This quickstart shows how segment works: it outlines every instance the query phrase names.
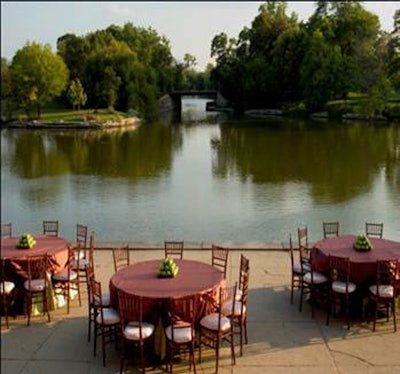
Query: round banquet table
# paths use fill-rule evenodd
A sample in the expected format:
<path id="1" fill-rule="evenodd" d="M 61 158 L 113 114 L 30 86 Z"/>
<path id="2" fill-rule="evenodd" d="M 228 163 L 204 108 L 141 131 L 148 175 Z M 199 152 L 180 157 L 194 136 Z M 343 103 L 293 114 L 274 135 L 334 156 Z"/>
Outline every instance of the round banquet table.
<path id="1" fill-rule="evenodd" d="M 221 272 L 211 265 L 201 262 L 190 260 L 182 260 L 176 259 L 175 261 L 179 268 L 179 272 L 177 276 L 173 278 L 158 278 L 157 276 L 162 260 L 153 260 L 135 263 L 117 272 L 111 277 L 109 286 L 110 290 L 111 303 L 113 307 L 118 308 L 118 291 L 121 290 L 130 294 L 144 297 L 143 306 L 143 314 L 148 319 L 156 321 L 157 315 L 162 309 L 162 302 L 170 298 L 177 298 L 194 296 L 196 300 L 195 320 L 197 324 L 206 312 L 206 304 L 202 297 L 205 294 L 210 295 L 217 298 L 218 292 L 221 286 L 223 286 L 225 281 Z M 162 317 L 157 324 L 155 344 L 155 354 L 163 358 L 165 355 L 165 338 L 162 332 L 161 321 Z"/>
<path id="2" fill-rule="evenodd" d="M 224 280 L 222 273 L 211 265 L 201 262 L 190 260 L 174 260 L 179 267 L 179 272 L 177 276 L 173 278 L 158 278 L 157 276 L 162 260 L 153 260 L 135 263 L 115 273 L 110 280 L 110 293 L 112 305 L 118 307 L 118 291 L 120 290 L 133 295 L 142 296 L 147 299 L 147 304 L 150 304 L 172 298 L 195 296 L 200 300 L 202 295 L 206 293 L 208 294 L 218 290 Z M 200 314 L 202 308 L 198 304 L 199 308 L 196 314 Z"/>
<path id="3" fill-rule="evenodd" d="M 376 261 L 379 259 L 385 260 L 396 259 L 400 259 L 400 242 L 385 239 L 373 238 L 369 238 L 373 248 L 370 252 L 361 252 L 357 251 L 352 247 L 357 235 L 343 235 L 318 241 L 314 246 L 315 251 L 313 258 L 312 266 L 314 270 L 327 274 L 329 273 L 329 255 L 333 255 L 341 257 L 348 257 L 350 261 L 350 279 L 357 284 L 368 284 L 374 281 L 376 274 Z"/>
<path id="4" fill-rule="evenodd" d="M 36 242 L 36 244 L 33 248 L 27 249 L 21 249 L 17 248 L 19 237 L 3 238 L 1 240 L 1 258 L 5 260 L 6 265 L 7 277 L 12 278 L 17 281 L 22 281 L 27 279 L 27 263 L 26 256 L 43 255 L 47 253 L 49 262 L 49 271 L 52 273 L 56 272 L 64 268 L 68 260 L 68 248 L 70 244 L 66 239 L 59 237 L 40 235 L 33 235 Z"/>

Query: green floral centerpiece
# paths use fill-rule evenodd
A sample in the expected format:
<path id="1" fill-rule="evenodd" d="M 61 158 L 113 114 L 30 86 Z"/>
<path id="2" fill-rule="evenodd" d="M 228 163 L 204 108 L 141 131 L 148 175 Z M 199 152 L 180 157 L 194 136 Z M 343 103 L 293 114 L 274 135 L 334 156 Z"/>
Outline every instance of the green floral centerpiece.
<path id="1" fill-rule="evenodd" d="M 162 262 L 159 270 L 158 277 L 161 278 L 171 278 L 176 277 L 179 271 L 179 268 L 173 259 L 169 257 L 166 257 Z"/>
<path id="2" fill-rule="evenodd" d="M 369 239 L 366 235 L 358 235 L 355 240 L 353 244 L 353 248 L 358 251 L 362 252 L 366 252 L 371 250 L 374 248 L 373 247 Z"/>
<path id="3" fill-rule="evenodd" d="M 28 233 L 24 233 L 19 239 L 18 244 L 18 248 L 23 249 L 29 249 L 34 247 L 36 243 L 36 242 L 32 235 Z"/>

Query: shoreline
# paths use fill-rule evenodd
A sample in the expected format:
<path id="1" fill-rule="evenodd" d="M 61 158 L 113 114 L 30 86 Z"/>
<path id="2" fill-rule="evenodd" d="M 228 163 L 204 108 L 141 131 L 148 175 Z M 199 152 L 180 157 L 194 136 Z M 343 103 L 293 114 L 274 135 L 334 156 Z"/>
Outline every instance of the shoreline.
<path id="1" fill-rule="evenodd" d="M 35 121 L 37 120 L 22 122 L 14 121 L 6 124 L 2 124 L 1 128 L 11 128 L 34 129 L 60 129 L 64 130 L 89 129 L 103 130 L 125 128 L 136 128 L 140 126 L 141 120 L 137 117 L 131 117 L 118 121 L 107 121 L 103 123 L 98 122 L 94 120 L 82 121 L 65 121 L 61 120 L 57 121 Z"/>

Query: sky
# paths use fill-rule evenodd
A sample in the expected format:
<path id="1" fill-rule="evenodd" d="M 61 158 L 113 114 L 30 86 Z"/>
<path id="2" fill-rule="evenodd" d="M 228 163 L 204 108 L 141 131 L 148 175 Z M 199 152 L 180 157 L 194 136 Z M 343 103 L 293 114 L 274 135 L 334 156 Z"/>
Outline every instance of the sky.
<path id="1" fill-rule="evenodd" d="M 200 2 L 145 1 L 139 2 L 89 1 L 71 2 L 53 1 L 38 2 L 34 1 L 19 2 L 13 1 L 1 1 L 1 56 L 11 60 L 15 53 L 29 41 L 44 44 L 49 44 L 55 53 L 57 39 L 67 33 L 72 33 L 78 36 L 83 36 L 91 32 L 104 29 L 112 24 L 122 26 L 129 21 L 139 27 L 151 27 L 170 41 L 172 55 L 179 61 L 183 61 L 184 54 L 188 53 L 196 57 L 198 70 L 204 69 L 208 62 L 213 62 L 210 56 L 211 42 L 215 35 L 224 32 L 230 37 L 237 37 L 244 26 L 250 27 L 252 21 L 258 13 L 258 7 L 265 2 L 216 1 Z M 393 28 L 393 17 L 396 9 L 400 9 L 400 2 L 392 1 L 367 1 L 362 4 L 367 10 L 379 16 L 382 30 L 390 32 Z M 315 10 L 315 1 L 288 1 L 287 15 L 296 12 L 300 20 L 307 20 Z"/>

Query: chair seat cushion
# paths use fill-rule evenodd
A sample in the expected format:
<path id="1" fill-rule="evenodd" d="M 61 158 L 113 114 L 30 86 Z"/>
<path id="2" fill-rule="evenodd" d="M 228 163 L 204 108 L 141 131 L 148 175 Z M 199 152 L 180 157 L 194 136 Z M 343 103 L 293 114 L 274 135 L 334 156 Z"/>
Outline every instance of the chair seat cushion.
<path id="1" fill-rule="evenodd" d="M 333 281 L 331 286 L 333 291 L 339 293 L 341 293 L 345 294 L 346 292 L 346 282 L 340 281 Z M 356 289 L 356 284 L 349 282 L 348 285 L 348 292 L 351 293 L 355 291 Z"/>
<path id="2" fill-rule="evenodd" d="M 320 273 L 314 271 L 312 275 L 311 272 L 308 272 L 304 275 L 303 280 L 307 283 L 312 283 L 312 276 L 313 278 L 313 283 L 316 284 L 320 284 L 324 283 L 328 281 L 328 278 L 324 275 Z"/>
<path id="3" fill-rule="evenodd" d="M 240 301 L 242 300 L 243 292 L 241 289 L 237 288 L 235 298 L 235 300 Z"/>
<path id="4" fill-rule="evenodd" d="M 102 306 L 104 307 L 108 307 L 111 305 L 110 294 L 108 293 L 106 293 L 101 295 Z M 94 295 L 93 300 L 95 306 L 99 306 L 100 304 L 100 300 L 95 296 Z"/>
<path id="5" fill-rule="evenodd" d="M 193 339 L 191 326 L 189 325 L 185 327 L 174 328 L 174 339 L 173 341 L 177 343 L 186 343 L 192 341 Z M 167 339 L 172 340 L 172 327 L 171 325 L 166 327 L 165 332 Z"/>
<path id="6" fill-rule="evenodd" d="M 379 297 L 388 298 L 393 298 L 394 296 L 394 287 L 391 285 L 379 285 Z M 373 295 L 378 296 L 378 289 L 377 285 L 371 285 L 369 288 L 370 291 Z"/>
<path id="7" fill-rule="evenodd" d="M 128 340 L 132 340 L 136 341 L 140 340 L 140 333 L 139 322 L 137 321 L 132 321 L 127 324 L 127 325 L 124 330 L 124 335 Z M 155 326 L 152 324 L 146 322 L 142 322 L 142 338 L 145 339 L 151 336 L 155 330 Z"/>
<path id="8" fill-rule="evenodd" d="M 52 276 L 53 280 L 60 281 L 71 281 L 77 279 L 78 275 L 76 271 L 70 270 L 69 274 L 68 275 L 68 270 L 69 269 L 65 268 L 64 269 L 57 273 L 56 273 Z"/>
<path id="9" fill-rule="evenodd" d="M 294 273 L 301 274 L 302 272 L 301 264 L 298 261 L 297 263 L 293 263 L 293 267 L 292 269 Z"/>
<path id="10" fill-rule="evenodd" d="M 75 258 L 77 258 L 81 259 L 85 258 L 85 252 L 82 248 L 82 250 L 74 250 Z"/>
<path id="11" fill-rule="evenodd" d="M 209 330 L 216 331 L 218 331 L 218 322 L 219 314 L 217 313 L 212 313 L 208 315 L 207 315 L 201 319 L 200 324 L 203 327 Z M 220 330 L 223 331 L 229 330 L 231 326 L 231 322 L 229 318 L 223 315 L 221 315 L 221 319 Z"/>
<path id="12" fill-rule="evenodd" d="M 30 288 L 29 286 L 29 282 L 27 279 L 24 283 L 24 288 L 28 291 L 35 292 L 39 292 L 44 290 L 46 285 L 46 283 L 45 279 L 35 279 L 30 281 Z"/>
<path id="13" fill-rule="evenodd" d="M 8 294 L 15 288 L 15 284 L 13 282 L 9 281 L 5 281 L 0 283 L 0 293 L 3 294 Z"/>
<path id="14" fill-rule="evenodd" d="M 101 313 L 98 314 L 96 318 L 96 323 L 98 324 L 102 324 L 103 322 L 104 320 L 104 325 L 112 325 L 120 322 L 120 318 L 118 313 L 115 309 L 111 308 L 103 308 L 102 310 L 103 316 L 103 320 L 102 322 Z"/>
<path id="15" fill-rule="evenodd" d="M 221 311 L 225 316 L 229 316 L 232 315 L 232 300 L 227 300 L 222 304 Z M 237 300 L 235 300 L 233 314 L 235 316 L 240 316 L 241 314 L 242 302 Z M 245 314 L 246 310 L 246 305 L 243 305 L 243 314 Z"/>
<path id="16" fill-rule="evenodd" d="M 90 264 L 89 259 L 83 258 L 79 260 L 79 269 L 78 268 L 78 261 L 76 260 L 75 259 L 72 263 L 72 268 L 76 270 L 81 270 L 85 270 L 86 265 L 88 265 Z"/>

